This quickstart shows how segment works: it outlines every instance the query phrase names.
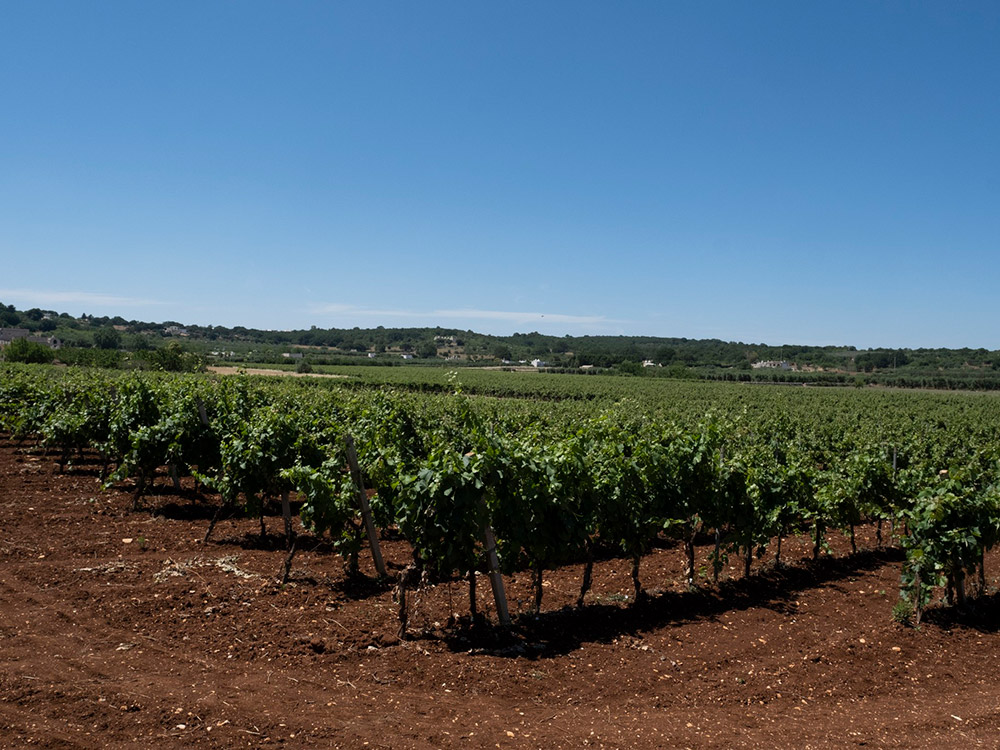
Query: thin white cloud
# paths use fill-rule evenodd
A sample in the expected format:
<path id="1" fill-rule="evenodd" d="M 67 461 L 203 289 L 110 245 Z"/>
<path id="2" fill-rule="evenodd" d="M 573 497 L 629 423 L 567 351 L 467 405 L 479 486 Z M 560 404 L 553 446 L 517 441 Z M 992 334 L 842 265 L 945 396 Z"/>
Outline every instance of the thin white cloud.
<path id="1" fill-rule="evenodd" d="M 550 322 L 576 324 L 591 324 L 612 322 L 603 316 L 580 316 L 555 313 L 495 311 L 468 309 L 459 309 L 457 310 L 442 310 L 434 311 L 434 315 L 453 318 L 469 318 L 498 320 L 516 322 L 545 321 Z"/>
<path id="2" fill-rule="evenodd" d="M 531 311 L 511 311 L 483 310 L 470 308 L 458 309 L 441 309 L 426 311 L 375 309 L 343 304 L 331 304 L 319 305 L 312 311 L 316 314 L 341 315 L 361 318 L 367 317 L 411 319 L 417 318 L 432 320 L 486 320 L 501 321 L 521 324 L 528 323 L 559 323 L 573 325 L 595 325 L 619 322 L 603 316 L 593 315 L 571 315 L 558 313 Z"/>
<path id="3" fill-rule="evenodd" d="M 137 307 L 161 305 L 166 303 L 155 300 L 81 291 L 49 291 L 22 289 L 0 289 L 0 300 L 5 300 L 8 304 L 15 303 L 26 306 L 49 306 L 73 304 L 110 307 Z"/>

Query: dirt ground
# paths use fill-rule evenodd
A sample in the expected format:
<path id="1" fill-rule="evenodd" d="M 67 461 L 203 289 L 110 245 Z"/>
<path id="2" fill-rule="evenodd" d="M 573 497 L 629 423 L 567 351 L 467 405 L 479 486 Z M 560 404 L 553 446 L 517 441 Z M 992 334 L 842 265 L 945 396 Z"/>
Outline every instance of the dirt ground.
<path id="1" fill-rule="evenodd" d="M 59 474 L 54 460 L 0 440 L 0 748 L 278 747 L 295 748 L 691 748 L 997 747 L 1000 743 L 999 607 L 992 596 L 963 621 L 940 609 L 919 630 L 893 623 L 900 554 L 874 551 L 870 529 L 860 536 L 865 551 L 850 557 L 839 534 L 831 538 L 834 555 L 812 564 L 804 541 L 785 545 L 791 566 L 777 572 L 769 560 L 754 563 L 755 577 L 744 582 L 736 559 L 718 587 L 703 578 L 694 593 L 681 586 L 682 551 L 659 548 L 642 561 L 643 581 L 654 596 L 643 607 L 630 606 L 629 565 L 622 560 L 600 560 L 585 608 L 573 609 L 582 567 L 576 564 L 546 575 L 542 615 L 527 614 L 532 592 L 528 573 L 505 579 L 517 628 L 508 641 L 454 623 L 467 612 L 467 586 L 456 581 L 425 588 L 411 600 L 410 640 L 399 641 L 392 592 L 369 578 L 350 580 L 341 561 L 314 538 L 305 537 L 288 586 L 276 583 L 285 556 L 279 516 L 267 518 L 271 535 L 261 544 L 255 519 L 223 520 L 207 544 L 200 543 L 215 507 L 188 488 L 177 494 L 163 476 L 142 511 L 132 513 L 129 487 L 102 492 L 96 464 L 84 462 Z M 410 557 L 403 542 L 386 540 L 384 555 L 397 571 Z M 493 616 L 486 577 L 479 578 L 479 607 Z"/>
<path id="2" fill-rule="evenodd" d="M 220 375 L 236 375 L 244 372 L 257 375 L 266 375 L 290 377 L 301 377 L 322 378 L 343 379 L 348 377 L 347 375 L 314 373 L 301 373 L 291 370 L 285 370 L 269 368 L 243 368 L 235 366 L 210 366 L 205 369 L 209 372 Z"/>

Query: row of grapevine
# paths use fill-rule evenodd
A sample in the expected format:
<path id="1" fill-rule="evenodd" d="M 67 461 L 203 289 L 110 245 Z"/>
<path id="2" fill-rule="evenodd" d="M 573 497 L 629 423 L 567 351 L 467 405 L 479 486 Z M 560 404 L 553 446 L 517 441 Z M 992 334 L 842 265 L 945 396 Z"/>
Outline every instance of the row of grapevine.
<path id="1" fill-rule="evenodd" d="M 905 530 L 902 595 L 917 617 L 941 585 L 965 604 L 968 579 L 977 573 L 984 590 L 983 557 L 1000 536 L 1000 478 L 995 423 L 988 418 L 993 402 L 956 402 L 951 411 L 913 410 L 904 417 L 874 426 L 861 412 L 835 408 L 793 417 L 780 408 L 768 411 L 741 395 L 725 413 L 684 418 L 624 399 L 614 403 L 512 404 L 466 396 L 422 396 L 370 389 L 344 389 L 243 378 L 74 374 L 7 366 L 0 384 L 0 427 L 16 439 L 36 438 L 64 463 L 88 447 L 104 458 L 107 482 L 134 481 L 136 506 L 156 473 L 166 466 L 172 477 L 191 476 L 221 497 L 224 507 L 237 507 L 262 519 L 267 500 L 282 499 L 289 548 L 295 553 L 288 494 L 301 496 L 300 522 L 315 534 L 326 534 L 354 568 L 365 539 L 366 486 L 375 490 L 371 511 L 378 526 L 396 528 L 413 547 L 414 569 L 441 578 L 464 576 L 474 588 L 477 570 L 491 573 L 501 620 L 505 606 L 499 573 L 528 568 L 535 574 L 535 610 L 541 608 L 543 571 L 570 561 L 592 561 L 598 548 L 631 561 L 635 600 L 644 598 L 640 567 L 643 556 L 666 536 L 685 549 L 687 584 L 695 582 L 694 546 L 699 534 L 712 534 L 717 542 L 711 560 L 716 578 L 726 558 L 739 555 L 749 576 L 753 560 L 771 548 L 779 565 L 784 538 L 808 532 L 818 557 L 829 529 L 841 530 L 853 540 L 856 525 L 871 522 Z M 581 579 L 580 604 L 590 584 L 590 563 Z"/>

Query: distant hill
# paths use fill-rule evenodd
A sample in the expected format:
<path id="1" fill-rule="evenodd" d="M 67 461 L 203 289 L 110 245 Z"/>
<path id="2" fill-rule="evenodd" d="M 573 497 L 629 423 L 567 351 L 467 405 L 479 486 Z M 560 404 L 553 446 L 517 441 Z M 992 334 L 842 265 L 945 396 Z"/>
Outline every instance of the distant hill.
<path id="1" fill-rule="evenodd" d="M 1000 352 L 981 349 L 857 349 L 851 346 L 780 345 L 699 339 L 641 336 L 551 336 L 534 332 L 497 336 L 450 328 L 317 328 L 283 331 L 186 324 L 178 321 L 146 322 L 115 317 L 75 316 L 37 308 L 21 311 L 10 305 L 0 304 L 0 326 L 56 336 L 68 351 L 60 357 L 72 359 L 72 350 L 100 349 L 130 352 L 157 350 L 170 341 L 209 360 L 284 362 L 305 359 L 317 364 L 388 364 L 446 362 L 456 365 L 516 366 L 531 363 L 554 371 L 609 371 L 638 375 L 778 382 L 867 383 L 923 387 L 992 389 L 1000 386 Z"/>

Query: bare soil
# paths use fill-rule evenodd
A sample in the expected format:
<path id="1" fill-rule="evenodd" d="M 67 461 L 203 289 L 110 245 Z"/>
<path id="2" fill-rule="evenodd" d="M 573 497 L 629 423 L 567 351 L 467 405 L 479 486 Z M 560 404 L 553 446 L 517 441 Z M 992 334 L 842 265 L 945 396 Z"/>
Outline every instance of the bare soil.
<path id="1" fill-rule="evenodd" d="M 213 366 L 206 367 L 208 372 L 220 375 L 234 375 L 245 373 L 256 375 L 269 375 L 274 376 L 297 377 L 329 378 L 338 379 L 348 378 L 350 376 L 337 374 L 311 373 L 301 373 L 291 370 L 285 370 L 269 368 L 245 368 L 234 366 Z"/>
<path id="2" fill-rule="evenodd" d="M 51 459 L 0 438 L 0 748 L 278 747 L 297 748 L 694 748 L 997 747 L 1000 742 L 999 608 L 993 595 L 964 617 L 939 607 L 918 630 L 895 623 L 890 614 L 898 589 L 900 553 L 875 550 L 871 528 L 859 535 L 863 551 L 851 556 L 841 536 L 831 537 L 832 553 L 813 563 L 806 539 L 785 544 L 787 567 L 778 570 L 769 559 L 754 562 L 754 577 L 741 580 L 742 561 L 733 559 L 718 586 L 703 577 L 693 593 L 682 586 L 682 550 L 665 545 L 643 559 L 642 580 L 653 595 L 646 604 L 632 605 L 628 563 L 602 559 L 585 607 L 573 608 L 583 566 L 573 565 L 546 574 L 542 615 L 530 615 L 531 577 L 527 572 L 505 579 L 517 627 L 507 639 L 488 627 L 469 628 L 464 581 L 427 586 L 411 599 L 409 639 L 400 641 L 391 589 L 374 580 L 369 560 L 362 559 L 362 577 L 351 579 L 321 541 L 304 534 L 288 586 L 276 583 L 285 556 L 280 517 L 267 518 L 270 535 L 261 543 L 256 519 L 223 520 L 207 544 L 200 543 L 216 505 L 186 484 L 178 494 L 162 476 L 140 512 L 131 512 L 130 486 L 102 492 L 96 462 L 83 462 L 61 474 Z M 411 558 L 404 543 L 388 539 L 383 550 L 393 570 Z M 479 578 L 479 609 L 493 616 L 486 577 Z"/>

